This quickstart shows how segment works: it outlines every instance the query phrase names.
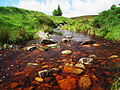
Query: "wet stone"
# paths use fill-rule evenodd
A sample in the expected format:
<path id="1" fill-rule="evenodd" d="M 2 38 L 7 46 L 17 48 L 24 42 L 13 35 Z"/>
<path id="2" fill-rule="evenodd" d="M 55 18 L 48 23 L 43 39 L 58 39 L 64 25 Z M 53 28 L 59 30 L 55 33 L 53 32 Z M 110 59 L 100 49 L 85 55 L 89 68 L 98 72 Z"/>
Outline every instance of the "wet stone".
<path id="1" fill-rule="evenodd" d="M 63 72 L 75 74 L 80 74 L 85 70 L 82 70 L 82 69 L 69 66 L 64 66 Z"/>
<path id="2" fill-rule="evenodd" d="M 77 83 L 77 80 L 75 78 L 69 77 L 71 78 L 61 79 L 63 80 L 58 80 L 58 83 L 61 89 L 64 90 L 72 90 L 76 89 L 77 85 L 76 87 Z"/>
<path id="3" fill-rule="evenodd" d="M 65 43 L 67 42 L 70 42 L 71 40 L 67 38 L 64 38 L 60 41 Z"/>
<path id="4" fill-rule="evenodd" d="M 76 67 L 83 69 L 86 69 L 84 65 L 82 63 L 79 63 L 75 64 L 75 68 Z"/>
<path id="5" fill-rule="evenodd" d="M 51 44 L 47 45 L 49 48 L 57 48 L 61 47 L 57 44 Z"/>
<path id="6" fill-rule="evenodd" d="M 92 60 L 94 59 L 86 57 L 84 58 L 79 59 L 79 61 L 77 62 L 79 62 L 86 65 L 90 64 L 94 61 Z"/>
<path id="7" fill-rule="evenodd" d="M 48 70 L 41 70 L 43 71 L 39 71 L 38 74 L 40 78 L 44 78 L 44 77 L 48 76 L 50 71 Z"/>
<path id="8" fill-rule="evenodd" d="M 29 46 L 22 49 L 25 50 L 30 51 L 36 49 L 36 46 Z"/>
<path id="9" fill-rule="evenodd" d="M 35 77 L 35 80 L 39 82 L 43 82 L 43 79 L 39 77 Z"/>
<path id="10" fill-rule="evenodd" d="M 66 55 L 72 54 L 72 51 L 70 50 L 65 50 L 61 52 L 61 54 Z"/>
<path id="11" fill-rule="evenodd" d="M 92 82 L 88 75 L 86 75 L 82 76 L 79 80 L 78 79 L 79 87 L 85 90 L 89 89 L 92 83 Z"/>
<path id="12" fill-rule="evenodd" d="M 81 45 L 86 45 L 93 44 L 97 41 L 86 41 L 81 43 L 83 44 Z"/>
<path id="13" fill-rule="evenodd" d="M 27 63 L 27 67 L 39 66 L 38 65 L 40 64 L 34 63 Z"/>
<path id="14" fill-rule="evenodd" d="M 90 55 L 87 57 L 92 58 L 96 58 L 97 56 L 93 54 L 94 55 Z"/>
<path id="15" fill-rule="evenodd" d="M 113 56 L 108 57 L 108 59 L 112 59 L 120 57 L 117 55 L 111 55 Z"/>

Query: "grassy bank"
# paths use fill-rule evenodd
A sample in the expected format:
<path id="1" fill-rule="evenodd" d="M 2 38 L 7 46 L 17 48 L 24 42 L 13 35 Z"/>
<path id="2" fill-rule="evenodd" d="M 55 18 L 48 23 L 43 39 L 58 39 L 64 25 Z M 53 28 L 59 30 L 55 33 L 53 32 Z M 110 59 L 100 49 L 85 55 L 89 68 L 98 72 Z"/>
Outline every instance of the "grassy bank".
<path id="1" fill-rule="evenodd" d="M 67 25 L 63 27 L 62 28 L 62 29 L 75 31 L 76 32 L 83 32 L 93 35 L 104 37 L 106 39 L 115 41 L 119 41 L 120 39 L 120 7 L 116 7 L 114 4 L 110 9 L 102 12 L 97 16 L 85 16 L 72 18 L 74 19 L 74 21 Z"/>
<path id="2" fill-rule="evenodd" d="M 52 32 L 53 28 L 54 28 L 61 23 L 66 23 L 70 22 L 71 19 L 66 18 L 61 16 L 62 17 L 57 17 L 49 16 L 41 12 L 28 10 L 24 9 L 17 8 L 13 7 L 0 7 L 0 44 L 9 43 L 19 43 L 23 41 L 32 39 L 35 37 L 33 37 L 36 32 L 41 31 L 48 32 Z"/>

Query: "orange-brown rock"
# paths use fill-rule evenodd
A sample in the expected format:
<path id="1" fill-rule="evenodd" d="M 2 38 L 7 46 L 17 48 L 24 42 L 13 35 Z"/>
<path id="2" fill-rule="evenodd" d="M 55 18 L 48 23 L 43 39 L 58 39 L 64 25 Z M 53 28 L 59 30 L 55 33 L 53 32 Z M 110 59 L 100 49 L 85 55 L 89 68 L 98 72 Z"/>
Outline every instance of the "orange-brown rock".
<path id="1" fill-rule="evenodd" d="M 63 72 L 76 74 L 80 74 L 84 71 L 82 69 L 69 66 L 64 66 Z"/>
<path id="2" fill-rule="evenodd" d="M 75 78 L 71 78 L 69 77 L 66 79 L 58 80 L 58 83 L 61 89 L 64 90 L 72 90 L 76 89 L 77 85 L 76 87 L 77 82 Z"/>
<path id="3" fill-rule="evenodd" d="M 92 83 L 92 82 L 89 76 L 87 75 L 82 76 L 78 81 L 80 89 L 81 88 L 86 90 L 86 89 L 90 88 L 90 87 Z"/>
<path id="4" fill-rule="evenodd" d="M 20 83 L 11 83 L 10 87 L 13 88 L 17 87 L 19 84 Z"/>

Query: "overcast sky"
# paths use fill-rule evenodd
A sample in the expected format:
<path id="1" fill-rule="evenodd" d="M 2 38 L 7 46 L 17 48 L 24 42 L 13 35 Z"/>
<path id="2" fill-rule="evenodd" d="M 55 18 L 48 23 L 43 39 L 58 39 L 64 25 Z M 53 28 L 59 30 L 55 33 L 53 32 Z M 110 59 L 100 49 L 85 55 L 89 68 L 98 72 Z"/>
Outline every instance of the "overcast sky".
<path id="1" fill-rule="evenodd" d="M 101 12 L 101 11 L 109 9 L 111 5 L 115 4 L 116 5 L 120 4 L 120 0 L 0 0 L 0 6 L 11 6 L 27 9 L 40 11 L 50 15 L 52 15 L 52 11 L 57 8 L 58 4 L 60 5 L 61 9 L 63 12 L 63 16 L 68 17 L 72 17 L 86 15 L 95 15 Z"/>

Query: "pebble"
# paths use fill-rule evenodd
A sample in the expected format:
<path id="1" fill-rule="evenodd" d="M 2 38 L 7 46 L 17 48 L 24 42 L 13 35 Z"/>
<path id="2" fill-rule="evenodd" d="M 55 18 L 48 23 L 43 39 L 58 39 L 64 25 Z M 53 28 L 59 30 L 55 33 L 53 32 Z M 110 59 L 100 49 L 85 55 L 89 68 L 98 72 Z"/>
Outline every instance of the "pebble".
<path id="1" fill-rule="evenodd" d="M 86 69 L 84 65 L 82 63 L 79 63 L 75 64 L 75 68 L 76 67 L 83 69 Z"/>
<path id="2" fill-rule="evenodd" d="M 43 79 L 39 77 L 35 77 L 35 80 L 39 82 L 43 82 Z"/>
<path id="3" fill-rule="evenodd" d="M 61 52 L 62 54 L 67 55 L 72 54 L 72 51 L 70 50 L 65 50 Z"/>
<path id="4" fill-rule="evenodd" d="M 109 59 L 113 59 L 119 57 L 117 55 L 113 55 L 109 57 L 107 58 Z"/>

